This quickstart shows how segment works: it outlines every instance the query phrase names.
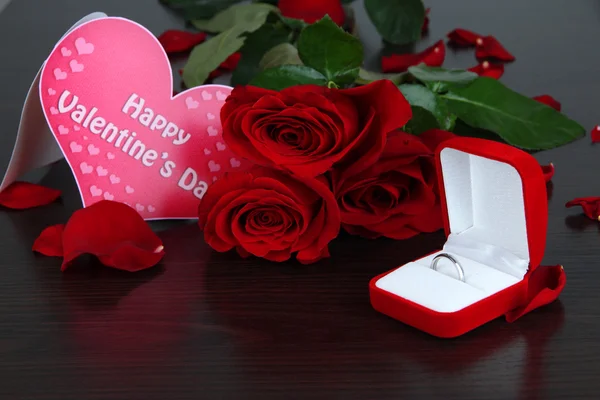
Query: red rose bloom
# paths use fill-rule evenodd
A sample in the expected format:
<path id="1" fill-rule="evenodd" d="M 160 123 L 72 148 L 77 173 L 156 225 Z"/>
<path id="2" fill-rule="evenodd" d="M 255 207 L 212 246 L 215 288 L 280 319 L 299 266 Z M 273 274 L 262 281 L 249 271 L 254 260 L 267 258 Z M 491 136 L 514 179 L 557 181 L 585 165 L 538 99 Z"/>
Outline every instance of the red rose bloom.
<path id="1" fill-rule="evenodd" d="M 383 236 L 394 239 L 406 239 L 422 232 L 432 232 L 442 228 L 442 221 L 434 160 L 434 151 L 438 144 L 453 137 L 452 133 L 439 130 L 431 130 L 416 136 L 399 131 L 393 133 L 389 136 L 385 149 L 376 163 L 357 174 L 349 174 L 342 170 L 332 172 L 334 192 L 341 212 L 342 225 L 347 232 L 370 238 Z"/>
<path id="2" fill-rule="evenodd" d="M 301 262 L 307 264 L 329 256 L 328 243 L 338 235 L 340 227 L 340 214 L 335 200 L 324 178 L 306 178 L 294 177 L 284 172 L 256 166 L 247 172 L 231 173 L 226 174 L 212 185 L 203 198 L 199 207 L 199 224 L 204 233 L 205 240 L 214 249 L 221 252 L 228 251 L 235 247 L 240 255 L 245 257 L 251 254 L 273 261 L 284 261 L 289 259 L 293 253 L 297 252 L 296 258 Z"/>
<path id="3" fill-rule="evenodd" d="M 327 14 L 338 25 L 343 25 L 345 20 L 345 15 L 341 0 L 279 0 L 278 5 L 282 15 L 286 17 L 304 20 L 307 23 L 311 24 L 321 19 Z"/>
<path id="4" fill-rule="evenodd" d="M 221 110 L 221 119 L 223 127 L 223 137 L 233 152 L 259 165 L 288 170 L 298 175 L 314 177 L 327 171 L 335 164 L 352 165 L 351 171 L 360 171 L 363 167 L 375 161 L 384 148 L 387 134 L 405 125 L 412 115 L 410 106 L 396 86 L 389 80 L 380 80 L 361 87 L 340 90 L 311 85 L 292 86 L 279 92 L 250 86 L 241 86 L 234 89 Z"/>

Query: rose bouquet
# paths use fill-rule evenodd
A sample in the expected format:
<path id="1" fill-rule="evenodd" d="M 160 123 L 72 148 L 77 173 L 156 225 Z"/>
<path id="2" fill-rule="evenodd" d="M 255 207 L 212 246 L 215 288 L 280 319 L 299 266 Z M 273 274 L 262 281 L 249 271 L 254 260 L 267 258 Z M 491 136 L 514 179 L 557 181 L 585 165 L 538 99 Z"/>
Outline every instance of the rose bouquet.
<path id="1" fill-rule="evenodd" d="M 338 0 L 301 1 L 256 2 L 245 4 L 219 2 L 219 9 L 196 6 L 177 0 L 161 1 L 182 14 L 202 33 L 165 34 L 159 38 L 168 53 L 180 53 L 184 47 L 192 50 L 181 75 L 186 88 L 203 84 L 231 70 L 234 89 L 221 111 L 223 138 L 234 154 L 256 165 L 246 172 L 228 173 L 210 187 L 199 205 L 199 223 L 207 243 L 219 252 L 234 249 L 242 256 L 252 255 L 280 262 L 295 256 L 301 263 L 311 263 L 328 256 L 328 245 L 342 230 L 362 237 L 404 239 L 423 232 L 434 232 L 443 226 L 434 163 L 435 147 L 456 134 L 492 138 L 526 149 L 544 149 L 564 144 L 584 134 L 583 128 L 559 112 L 555 100 L 548 96 L 533 99 L 520 95 L 498 82 L 506 63 L 516 59 L 492 36 L 485 36 L 460 28 L 447 34 L 451 45 L 474 48 L 479 65 L 467 70 L 440 69 L 446 53 L 443 40 L 417 54 L 385 54 L 380 62 L 384 73 L 369 71 L 363 67 L 363 49 L 350 8 Z M 420 0 L 396 2 L 365 0 L 366 13 L 387 43 L 404 44 L 419 40 L 429 28 L 428 12 Z M 199 34 L 206 32 L 216 35 L 208 40 Z"/>
<path id="2" fill-rule="evenodd" d="M 227 174 L 210 187 L 199 206 L 199 222 L 208 244 L 220 252 L 236 248 L 241 256 L 253 255 L 276 261 L 288 260 L 294 252 L 300 262 L 309 263 L 328 256 L 327 244 L 337 236 L 341 226 L 348 232 L 372 238 L 383 236 L 399 239 L 407 238 L 421 232 L 430 232 L 440 229 L 442 224 L 433 165 L 433 152 L 436 145 L 453 134 L 439 130 L 429 130 L 419 137 L 400 131 L 412 116 L 410 105 L 392 82 L 381 80 L 364 86 L 350 89 L 332 89 L 310 85 L 294 86 L 279 92 L 250 86 L 236 88 L 226 102 L 221 113 L 224 140 L 236 154 L 257 164 L 250 171 Z"/>

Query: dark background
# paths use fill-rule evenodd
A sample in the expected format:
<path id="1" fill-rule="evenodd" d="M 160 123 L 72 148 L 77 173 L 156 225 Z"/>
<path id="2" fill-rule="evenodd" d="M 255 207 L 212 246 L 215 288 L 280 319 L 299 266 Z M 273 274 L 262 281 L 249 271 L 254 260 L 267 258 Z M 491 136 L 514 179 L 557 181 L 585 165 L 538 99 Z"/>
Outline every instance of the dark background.
<path id="1" fill-rule="evenodd" d="M 600 363 L 600 236 L 598 224 L 563 206 L 574 197 L 600 195 L 600 151 L 587 136 L 576 143 L 535 155 L 541 163 L 554 162 L 557 171 L 551 186 L 547 248 L 544 264 L 564 264 L 568 282 L 560 300 L 511 324 L 500 319 L 456 340 L 437 340 L 371 310 L 368 297 L 369 279 L 441 246 L 444 234 L 423 235 L 407 241 L 378 240 L 372 241 L 342 236 L 331 247 L 332 257 L 316 265 L 276 264 L 211 252 L 194 223 L 170 223 L 159 232 L 168 252 L 160 267 L 134 275 L 103 268 L 85 260 L 62 274 L 59 260 L 32 255 L 31 244 L 44 227 L 65 221 L 81 205 L 76 187 L 64 160 L 53 167 L 41 182 L 64 190 L 62 202 L 22 212 L 0 211 L 0 399 L 78 399 L 319 398 L 428 398 L 497 399 L 598 398 Z M 417 46 L 422 49 L 458 27 L 496 36 L 518 59 L 507 67 L 502 82 L 528 96 L 551 94 L 563 103 L 563 111 L 589 129 L 599 123 L 600 3 L 592 0 L 424 0 L 431 11 L 430 35 Z M 133 19 L 158 34 L 169 28 L 182 28 L 184 23 L 161 7 L 156 0 L 13 0 L 0 16 L 0 169 L 7 166 L 17 130 L 22 103 L 31 81 L 54 44 L 73 23 L 94 10 Z M 370 69 L 377 67 L 381 43 L 358 0 L 355 6 Z M 472 51 L 448 54 L 445 67 L 469 67 L 476 64 Z"/>

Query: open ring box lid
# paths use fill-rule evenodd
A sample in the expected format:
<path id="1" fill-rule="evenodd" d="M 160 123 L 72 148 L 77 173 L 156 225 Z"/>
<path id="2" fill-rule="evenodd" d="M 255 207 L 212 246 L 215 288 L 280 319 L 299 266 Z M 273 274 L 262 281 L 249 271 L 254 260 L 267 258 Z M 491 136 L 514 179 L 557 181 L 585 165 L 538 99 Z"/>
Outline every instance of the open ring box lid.
<path id="1" fill-rule="evenodd" d="M 527 301 L 527 281 L 532 272 L 539 266 L 544 254 L 547 225 L 547 198 L 545 182 L 540 165 L 530 154 L 508 145 L 481 139 L 459 137 L 444 142 L 436 152 L 436 165 L 440 190 L 440 198 L 447 241 L 441 250 L 374 278 L 370 283 L 371 303 L 376 310 L 423 331 L 439 337 L 457 337 L 522 305 Z M 436 271 L 431 268 L 432 258 L 441 253 L 448 253 L 458 261 L 464 270 L 465 283 L 458 279 L 456 267 L 448 258 L 439 259 Z"/>

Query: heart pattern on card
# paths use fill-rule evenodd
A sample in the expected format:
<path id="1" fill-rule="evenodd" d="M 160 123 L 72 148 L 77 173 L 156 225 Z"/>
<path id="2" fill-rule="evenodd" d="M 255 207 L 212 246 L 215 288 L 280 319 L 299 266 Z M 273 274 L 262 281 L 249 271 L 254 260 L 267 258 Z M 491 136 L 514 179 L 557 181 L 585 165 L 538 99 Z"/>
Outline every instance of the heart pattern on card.
<path id="1" fill-rule="evenodd" d="M 188 109 L 196 109 L 199 107 L 200 103 L 197 101 L 193 99 L 194 98 L 190 96 L 186 98 L 186 105 Z"/>
<path id="2" fill-rule="evenodd" d="M 93 166 L 90 165 L 85 162 L 80 163 L 80 167 L 82 174 L 88 174 L 92 173 L 94 169 Z"/>
<path id="3" fill-rule="evenodd" d="M 100 149 L 92 144 L 91 144 L 87 146 L 87 149 L 90 155 L 97 155 L 100 153 Z"/>
<path id="4" fill-rule="evenodd" d="M 93 44 L 92 43 L 88 43 L 84 37 L 80 37 L 75 40 L 75 46 L 79 55 L 84 55 L 91 54 L 93 53 L 95 48 Z"/>
<path id="5" fill-rule="evenodd" d="M 65 80 L 67 77 L 67 73 L 59 68 L 55 68 L 57 69 L 54 69 L 54 76 L 57 81 L 61 80 Z"/>
<path id="6" fill-rule="evenodd" d="M 58 131 L 60 135 L 67 135 L 69 133 L 69 129 L 63 126 L 64 125 L 59 125 L 58 127 Z"/>
<path id="7" fill-rule="evenodd" d="M 72 59 L 69 64 L 72 72 L 82 72 L 84 69 L 84 65 L 78 62 L 76 61 L 78 60 Z"/>
<path id="8" fill-rule="evenodd" d="M 74 141 L 70 143 L 69 146 L 71 153 L 78 153 L 82 151 L 83 147 L 83 146 Z"/>
<path id="9" fill-rule="evenodd" d="M 249 167 L 250 163 L 237 157 L 224 143 L 219 119 L 220 111 L 232 88 L 220 85 L 207 85 L 193 88 L 173 96 L 171 67 L 162 47 L 152 33 L 138 24 L 123 18 L 109 17 L 92 21 L 75 28 L 59 42 L 45 64 L 40 77 L 40 95 L 46 119 L 74 174 L 85 206 L 104 199 L 128 203 L 147 219 L 196 218 L 198 206 L 208 187 L 224 173 Z"/>

